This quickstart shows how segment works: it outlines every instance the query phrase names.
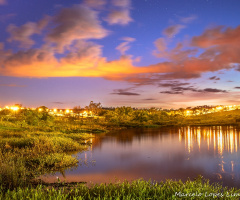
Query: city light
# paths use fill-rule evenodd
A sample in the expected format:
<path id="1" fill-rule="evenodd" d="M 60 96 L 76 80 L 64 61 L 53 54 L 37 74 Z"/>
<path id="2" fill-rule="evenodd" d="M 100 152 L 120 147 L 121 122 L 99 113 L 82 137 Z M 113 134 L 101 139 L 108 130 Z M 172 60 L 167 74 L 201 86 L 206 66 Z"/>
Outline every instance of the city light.
<path id="1" fill-rule="evenodd" d="M 19 110 L 19 107 L 15 106 L 13 106 L 12 108 L 11 106 L 11 110 L 15 111 Z"/>

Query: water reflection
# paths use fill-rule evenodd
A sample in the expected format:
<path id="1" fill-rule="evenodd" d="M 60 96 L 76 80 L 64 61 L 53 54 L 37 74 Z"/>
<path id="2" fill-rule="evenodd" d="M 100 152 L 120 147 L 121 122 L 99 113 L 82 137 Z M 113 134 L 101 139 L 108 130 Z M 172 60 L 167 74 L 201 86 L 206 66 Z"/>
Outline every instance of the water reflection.
<path id="1" fill-rule="evenodd" d="M 131 129 L 118 131 L 105 134 L 98 134 L 92 140 L 92 145 L 87 152 L 78 155 L 83 162 L 78 168 L 71 171 L 67 170 L 65 174 L 66 181 L 106 182 L 118 180 L 131 180 L 140 178 L 149 179 L 160 181 L 167 179 L 182 179 L 184 182 L 188 177 L 192 179 L 197 177 L 198 175 L 202 175 L 207 178 L 212 182 L 219 182 L 226 186 L 232 186 L 239 187 L 240 183 L 240 166 L 239 153 L 240 131 L 231 126 L 213 126 L 211 127 L 193 127 L 146 129 Z M 55 177 L 50 177 L 47 181 L 55 181 Z"/>
<path id="2" fill-rule="evenodd" d="M 239 134 L 239 130 L 231 126 L 227 127 L 224 127 L 219 126 L 215 127 L 207 127 L 203 128 L 199 127 L 183 127 L 179 129 L 179 142 L 185 141 L 185 148 L 190 154 L 192 150 L 193 152 L 194 144 L 198 146 L 199 151 L 201 151 L 201 143 L 207 144 L 207 149 L 209 150 L 211 149 L 208 149 L 213 147 L 215 154 L 216 152 L 220 155 L 222 155 L 224 151 L 225 152 L 233 153 L 238 151 L 239 141 L 240 139 Z M 202 148 L 205 149 L 204 145 Z"/>
<path id="3" fill-rule="evenodd" d="M 212 174 L 216 174 L 218 179 L 224 179 L 228 181 L 230 179 L 235 182 L 235 186 L 239 184 L 239 171 L 240 167 L 239 162 L 239 151 L 238 153 L 240 139 L 239 132 L 235 127 L 231 126 L 224 127 L 220 126 L 215 126 L 211 127 L 183 127 L 179 129 L 179 142 L 185 141 L 185 151 L 188 152 L 189 156 L 196 155 L 196 149 L 198 149 L 198 153 L 207 154 L 213 157 L 218 163 L 218 169 Z M 207 145 L 207 147 L 203 145 Z"/>

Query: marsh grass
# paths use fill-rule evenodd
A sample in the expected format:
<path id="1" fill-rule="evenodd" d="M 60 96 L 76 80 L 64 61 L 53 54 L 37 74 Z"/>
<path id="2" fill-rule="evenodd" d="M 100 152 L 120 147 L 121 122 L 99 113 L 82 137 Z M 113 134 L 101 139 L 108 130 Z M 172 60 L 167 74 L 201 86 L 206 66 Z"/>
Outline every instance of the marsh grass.
<path id="1" fill-rule="evenodd" d="M 28 187 L 24 188 L 20 187 L 13 190 L 9 190 L 5 192 L 0 188 L 0 199 L 10 200 L 21 199 L 37 199 L 41 200 L 54 199 L 68 199 L 91 200 L 98 200 L 107 199 L 111 200 L 115 199 L 128 200 L 144 200 L 149 199 L 153 200 L 166 199 L 239 199 L 240 191 L 236 189 L 230 188 L 231 189 L 225 188 L 218 184 L 213 185 L 209 184 L 209 181 L 199 178 L 194 181 L 188 181 L 184 183 L 181 181 L 176 181 L 168 180 L 164 182 L 156 182 L 140 180 L 136 180 L 131 183 L 127 181 L 121 183 L 99 184 L 88 186 L 84 184 L 70 184 L 58 183 L 46 185 L 38 185 L 36 188 L 32 187 Z M 217 197 L 213 198 L 213 195 L 217 195 Z M 187 195 L 182 197 L 182 194 Z"/>
<path id="2" fill-rule="evenodd" d="M 46 173 L 52 173 L 72 167 L 77 166 L 78 162 L 78 158 L 70 155 L 70 152 L 76 152 L 87 150 L 89 144 L 88 140 L 92 137 L 90 134 L 82 133 L 68 133 L 58 132 L 38 131 L 27 129 L 20 130 L 20 127 L 13 123 L 9 122 L 0 123 L 0 184 L 3 190 L 12 189 L 19 187 L 25 187 L 30 185 L 35 178 Z"/>

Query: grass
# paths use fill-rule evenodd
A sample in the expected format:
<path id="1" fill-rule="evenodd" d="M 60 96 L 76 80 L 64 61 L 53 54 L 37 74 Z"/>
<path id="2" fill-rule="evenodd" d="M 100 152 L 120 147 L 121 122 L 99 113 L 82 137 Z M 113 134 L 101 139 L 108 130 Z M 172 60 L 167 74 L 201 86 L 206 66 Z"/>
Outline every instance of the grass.
<path id="1" fill-rule="evenodd" d="M 17 187 L 25 187 L 31 185 L 31 182 L 39 176 L 46 173 L 51 173 L 72 167 L 77 166 L 78 162 L 79 162 L 77 158 L 68 154 L 71 152 L 82 151 L 87 149 L 89 144 L 88 140 L 92 137 L 91 134 L 83 133 L 67 133 L 52 131 L 52 132 L 28 130 L 19 130 L 20 127 L 16 127 L 16 123 L 4 122 L 0 126 L 5 128 L 0 130 L 0 186 L 6 190 L 9 189 L 13 189 Z"/>
<path id="2" fill-rule="evenodd" d="M 240 194 L 240 190 L 232 188 L 224 188 L 218 184 L 212 185 L 206 180 L 201 179 L 203 178 L 199 178 L 194 181 L 188 181 L 184 183 L 181 181 L 176 181 L 168 180 L 164 182 L 156 182 L 140 180 L 136 180 L 132 182 L 125 181 L 121 183 L 99 184 L 88 186 L 84 184 L 72 184 L 56 183 L 53 185 L 39 185 L 36 187 L 18 187 L 13 190 L 3 191 L 0 187 L 0 199 L 10 200 L 25 199 L 43 200 L 54 199 L 62 200 L 63 199 L 96 200 L 100 200 L 104 199 L 109 200 L 117 199 L 126 200 L 144 200 L 149 199 L 153 200 L 166 199 L 239 199 Z"/>
<path id="3" fill-rule="evenodd" d="M 240 124 L 240 110 L 235 110 L 231 111 L 222 111 L 215 113 L 211 113 L 203 115 L 194 116 L 190 116 L 183 118 L 177 122 L 179 126 L 180 125 L 203 125 L 234 125 L 239 126 Z"/>

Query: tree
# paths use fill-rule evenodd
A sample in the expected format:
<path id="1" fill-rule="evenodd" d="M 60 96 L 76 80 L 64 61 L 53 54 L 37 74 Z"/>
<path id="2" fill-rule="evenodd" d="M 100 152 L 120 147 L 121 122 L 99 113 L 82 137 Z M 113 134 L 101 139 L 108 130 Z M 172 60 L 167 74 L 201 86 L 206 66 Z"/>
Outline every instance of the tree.
<path id="1" fill-rule="evenodd" d="M 86 110 L 87 109 L 89 113 L 90 111 L 92 115 L 98 115 L 102 110 L 102 106 L 100 102 L 98 103 L 94 103 L 92 100 L 89 105 L 90 106 L 86 106 Z"/>
<path id="2" fill-rule="evenodd" d="M 80 106 L 75 106 L 73 109 L 73 111 L 76 115 L 77 113 L 78 118 L 79 117 L 82 110 Z"/>
<path id="3" fill-rule="evenodd" d="M 143 110 L 136 110 L 135 112 L 134 110 L 133 116 L 133 120 L 140 122 L 140 123 L 147 122 L 149 117 L 148 118 L 148 114 L 147 111 Z"/>

